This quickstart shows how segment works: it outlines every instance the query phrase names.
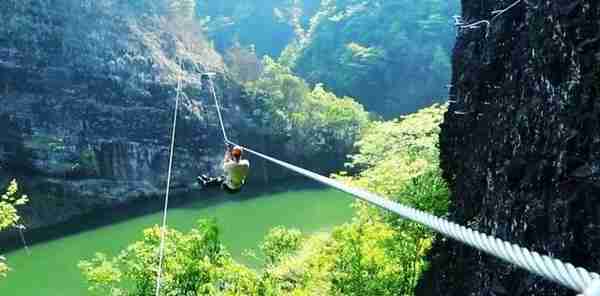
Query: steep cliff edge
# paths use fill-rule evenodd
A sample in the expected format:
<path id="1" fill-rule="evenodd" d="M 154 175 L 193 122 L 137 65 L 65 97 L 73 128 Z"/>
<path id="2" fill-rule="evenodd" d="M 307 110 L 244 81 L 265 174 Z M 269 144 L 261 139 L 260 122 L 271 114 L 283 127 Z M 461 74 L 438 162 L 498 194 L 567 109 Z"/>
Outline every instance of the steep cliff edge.
<path id="1" fill-rule="evenodd" d="M 596 1 L 531 1 L 523 1 L 493 21 L 486 36 L 485 27 L 461 31 L 454 50 L 452 96 L 457 102 L 450 105 L 440 137 L 442 166 L 453 193 L 453 207 L 450 219 L 545 254 L 549 254 L 597 272 L 600 268 L 600 121 L 600 3 Z M 453 241 L 439 240 L 433 251 L 431 268 L 422 283 L 421 295 L 574 295 L 572 292 Z M 492 11 L 505 8 L 515 1 L 463 0 L 463 19 L 470 21 L 489 19 Z"/>
<path id="2" fill-rule="evenodd" d="M 0 4 L 0 74 L 0 185 L 8 177 L 18 177 L 32 201 L 21 211 L 26 223 L 32 227 L 64 221 L 72 216 L 100 208 L 160 194 L 164 189 L 172 120 L 178 77 L 183 77 L 182 87 L 186 94 L 181 99 L 173 177 L 175 189 L 186 190 L 192 186 L 194 178 L 200 171 L 215 171 L 222 156 L 222 141 L 213 101 L 205 90 L 200 89 L 199 74 L 204 71 L 217 71 L 218 90 L 228 117 L 228 126 L 252 127 L 251 119 L 246 117 L 239 102 L 240 87 L 228 79 L 221 58 L 198 31 L 193 17 L 186 17 L 186 7 L 169 5 L 183 1 L 143 1 L 144 5 L 135 5 L 136 1 L 24 1 L 8 0 Z M 231 136 L 237 138 L 241 132 L 247 138 L 252 138 L 252 133 L 242 128 Z"/>

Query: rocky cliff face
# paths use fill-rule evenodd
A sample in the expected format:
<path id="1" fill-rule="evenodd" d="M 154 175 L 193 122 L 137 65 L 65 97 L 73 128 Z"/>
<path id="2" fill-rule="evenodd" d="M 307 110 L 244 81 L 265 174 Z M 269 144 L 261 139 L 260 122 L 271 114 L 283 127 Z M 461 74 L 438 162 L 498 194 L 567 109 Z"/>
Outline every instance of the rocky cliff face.
<path id="1" fill-rule="evenodd" d="M 214 106 L 208 92 L 201 89 L 198 74 L 204 71 L 218 72 L 217 88 L 227 114 L 229 126 L 252 126 L 238 102 L 240 88 L 227 79 L 221 58 L 202 37 L 192 19 L 183 18 L 181 12 L 161 9 L 169 6 L 161 0 L 149 1 L 158 5 L 139 7 L 131 6 L 135 1 L 8 1 L 0 3 L 0 17 L 3 21 L 0 33 L 0 185 L 9 177 L 18 177 L 32 201 L 22 212 L 28 225 L 33 226 L 63 221 L 74 215 L 144 197 L 155 196 L 163 191 L 166 178 L 171 127 L 178 77 L 183 77 L 182 88 L 185 93 L 181 98 L 173 177 L 175 189 L 188 190 L 199 172 L 216 170 L 222 157 L 222 140 Z M 239 129 L 231 136 L 253 137 L 247 129 Z"/>
<path id="2" fill-rule="evenodd" d="M 485 27 L 460 32 L 454 51 L 452 96 L 457 102 L 451 104 L 440 136 L 442 165 L 453 194 L 452 220 L 545 254 L 549 254 L 597 272 L 600 268 L 600 112 L 600 2 L 591 0 L 573 1 L 531 1 L 522 1 L 492 22 L 487 37 Z M 422 284 L 421 295 L 574 295 L 574 293 L 453 241 L 440 240 L 433 250 L 431 269 Z M 463 0 L 463 19 L 470 21 L 490 18 L 490 12 L 506 7 L 514 1 L 479 1 Z"/>

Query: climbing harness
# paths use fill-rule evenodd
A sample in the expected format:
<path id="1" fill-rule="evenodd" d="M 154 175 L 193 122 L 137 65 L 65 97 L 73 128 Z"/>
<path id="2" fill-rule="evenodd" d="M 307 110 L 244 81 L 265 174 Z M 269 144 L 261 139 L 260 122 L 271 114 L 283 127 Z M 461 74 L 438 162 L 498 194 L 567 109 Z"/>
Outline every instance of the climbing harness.
<path id="1" fill-rule="evenodd" d="M 166 231 L 166 226 L 168 207 L 172 169 L 175 142 L 178 108 L 182 85 L 181 79 L 181 73 L 179 73 L 178 78 L 176 96 L 174 114 L 173 119 L 171 140 L 169 160 L 165 198 L 160 237 L 159 258 L 157 274 L 155 295 L 158 296 L 160 295 L 161 282 L 162 270 L 163 266 L 164 254 Z"/>
<path id="2" fill-rule="evenodd" d="M 351 187 L 341 182 L 277 159 L 232 142 L 227 137 L 221 114 L 219 103 L 211 80 L 210 87 L 217 108 L 225 142 L 229 144 L 242 147 L 245 151 L 304 176 L 326 185 L 350 194 L 364 201 L 381 208 L 395 213 L 406 219 L 422 224 L 445 236 L 449 237 L 529 271 L 580 293 L 584 296 L 600 296 L 600 275 L 580 267 L 575 267 L 571 264 L 538 253 L 489 235 L 479 232 L 419 210 L 400 204 L 370 192 L 360 189 Z"/>

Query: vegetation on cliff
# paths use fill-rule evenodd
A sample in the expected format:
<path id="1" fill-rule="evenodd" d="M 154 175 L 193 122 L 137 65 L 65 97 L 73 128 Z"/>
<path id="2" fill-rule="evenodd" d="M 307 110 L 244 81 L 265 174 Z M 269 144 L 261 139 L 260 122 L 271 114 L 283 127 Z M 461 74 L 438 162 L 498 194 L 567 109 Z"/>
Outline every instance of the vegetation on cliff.
<path id="1" fill-rule="evenodd" d="M 454 29 L 449 23 L 453 15 L 458 13 L 459 1 L 428 0 L 428 1 L 381 0 L 357 1 L 323 0 L 319 10 L 312 19 L 310 27 L 290 45 L 282 55 L 282 62 L 293 67 L 298 74 L 312 83 L 323 83 L 337 94 L 355 97 L 369 110 L 391 118 L 403 113 L 409 113 L 432 103 L 435 98 L 443 98 L 446 94 L 444 87 L 449 81 L 450 73 L 450 51 L 454 41 Z"/>
<path id="2" fill-rule="evenodd" d="M 450 74 L 450 53 L 455 37 L 454 28 L 451 24 L 452 16 L 459 13 L 459 1 L 430 0 L 426 1 L 334 0 L 303 0 L 227 1 L 199 3 L 197 10 L 209 38 L 217 44 L 216 48 L 225 55 L 225 59 L 232 73 L 237 73 L 243 65 L 245 75 L 239 75 L 243 81 L 256 75 L 247 75 L 249 68 L 258 71 L 260 58 L 266 54 L 289 67 L 298 75 L 314 85 L 321 83 L 338 96 L 349 96 L 355 98 L 369 110 L 389 118 L 394 118 L 400 114 L 413 112 L 445 96 Z"/>
<path id="3" fill-rule="evenodd" d="M 114 1 L 110 0 L 92 1 L 84 5 L 79 1 L 21 1 L 7 0 L 0 3 L 0 15 L 5 22 L 0 31 L 0 45 L 5 52 L 0 52 L 3 58 L 5 54 L 9 62 L 40 68 L 55 67 L 59 69 L 73 69 L 79 75 L 79 79 L 105 79 L 125 88 L 123 95 L 127 97 L 143 96 L 154 81 L 172 82 L 174 78 L 172 73 L 181 68 L 177 64 L 190 66 L 194 63 L 211 68 L 219 67 L 222 62 L 220 57 L 209 45 L 202 35 L 199 23 L 194 16 L 195 1 L 183 0 L 139 1 Z"/>
<path id="4" fill-rule="evenodd" d="M 203 22 L 208 36 L 214 43 L 216 48 L 223 52 L 239 43 L 242 47 L 253 46 L 259 56 L 268 55 L 276 58 L 295 37 L 299 28 L 307 25 L 311 17 L 319 7 L 321 0 L 265 0 L 261 1 L 245 0 L 223 0 L 219 1 L 197 0 L 197 13 Z"/>
<path id="5" fill-rule="evenodd" d="M 179 295 L 411 295 L 422 271 L 427 267 L 424 257 L 432 242 L 433 236 L 421 226 L 403 221 L 398 217 L 361 203 L 355 203 L 356 213 L 353 221 L 335 228 L 331 233 L 323 233 L 305 236 L 296 230 L 278 227 L 271 230 L 261 245 L 263 270 L 257 271 L 234 261 L 219 241 L 217 228 L 212 221 L 201 221 L 198 228 L 185 234 L 169 229 L 164 267 L 164 290 Z M 350 166 L 359 173 L 351 175 L 345 173 L 338 177 L 354 185 L 384 194 L 393 199 L 442 216 L 447 209 L 448 191 L 440 175 L 437 157 L 437 136 L 445 107 L 433 106 L 412 115 L 390 122 L 374 122 L 362 131 L 357 145 L 358 153 L 351 158 Z M 144 231 L 144 239 L 131 245 L 113 259 L 99 253 L 94 259 L 81 262 L 80 266 L 90 285 L 90 290 L 100 295 L 148 295 L 154 289 L 160 228 L 155 227 Z"/>

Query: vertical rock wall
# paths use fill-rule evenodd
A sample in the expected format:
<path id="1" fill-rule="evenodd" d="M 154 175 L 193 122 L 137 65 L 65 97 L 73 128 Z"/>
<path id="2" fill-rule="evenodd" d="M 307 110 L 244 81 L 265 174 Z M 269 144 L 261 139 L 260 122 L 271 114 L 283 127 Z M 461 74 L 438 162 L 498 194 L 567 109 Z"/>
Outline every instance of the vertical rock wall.
<path id="1" fill-rule="evenodd" d="M 195 178 L 199 173 L 220 174 L 224 147 L 213 98 L 206 88 L 200 88 L 200 72 L 217 72 L 215 83 L 230 138 L 269 154 L 295 161 L 301 151 L 259 130 L 258 122 L 252 115 L 257 107 L 244 92 L 242 87 L 230 77 L 220 55 L 205 38 L 197 20 L 180 17 L 185 11 L 167 5 L 169 1 L 159 0 L 143 1 L 19 0 L 1 0 L 0 5 L 0 159 L 0 189 L 14 176 L 31 199 L 20 211 L 27 226 L 32 228 L 65 221 L 74 216 L 98 209 L 150 198 L 161 200 L 165 188 L 173 113 L 178 82 L 181 76 L 183 94 L 180 99 L 172 183 L 174 193 L 197 189 Z M 248 184 L 259 187 L 270 180 L 288 178 L 295 175 L 250 156 L 253 168 Z M 330 162 L 312 158 L 311 168 L 322 169 Z M 301 159 L 298 164 L 309 164 L 309 160 Z"/>
<path id="2" fill-rule="evenodd" d="M 213 101 L 207 90 L 200 89 L 199 72 L 217 71 L 217 88 L 230 125 L 246 126 L 248 121 L 237 102 L 240 86 L 228 79 L 221 58 L 203 37 L 197 24 L 182 20 L 171 12 L 153 9 L 165 3 L 159 0 L 146 2 L 142 7 L 132 7 L 132 1 L 26 0 L 7 0 L 0 2 L 0 96 L 0 188 L 11 178 L 16 177 L 32 200 L 20 211 L 28 227 L 42 226 L 67 220 L 72 216 L 142 198 L 158 196 L 164 191 L 168 160 L 172 120 L 178 77 L 183 77 L 183 89 L 187 95 L 181 97 L 172 183 L 174 189 L 189 190 L 194 187 L 196 175 L 202 172 L 214 173 L 222 158 L 222 140 Z"/>
<path id="3" fill-rule="evenodd" d="M 549 254 L 596 272 L 600 270 L 600 2 L 593 0 L 563 1 L 529 0 L 519 2 L 515 7 L 493 20 L 488 32 L 485 26 L 460 32 L 454 51 L 452 97 L 456 102 L 451 104 L 440 136 L 441 160 L 445 176 L 451 187 L 453 203 L 450 219 L 545 254 Z M 432 265 L 421 284 L 420 295 L 574 295 L 574 293 L 456 242 L 439 239 L 431 255 Z M 477 0 L 463 0 L 462 18 L 466 22 L 491 19 L 491 11 L 506 8 L 515 1 Z"/>

